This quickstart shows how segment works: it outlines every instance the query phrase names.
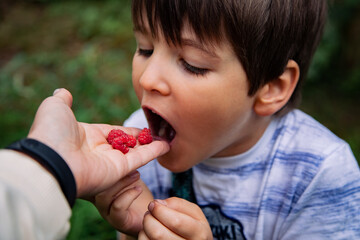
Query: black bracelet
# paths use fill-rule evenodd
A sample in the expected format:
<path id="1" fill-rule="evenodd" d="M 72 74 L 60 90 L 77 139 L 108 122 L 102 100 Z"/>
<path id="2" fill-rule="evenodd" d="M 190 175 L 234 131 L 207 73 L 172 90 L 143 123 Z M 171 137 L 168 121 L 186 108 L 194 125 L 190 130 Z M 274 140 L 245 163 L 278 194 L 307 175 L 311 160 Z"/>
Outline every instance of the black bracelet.
<path id="1" fill-rule="evenodd" d="M 48 170 L 53 174 L 59 183 L 64 194 L 70 206 L 73 207 L 76 199 L 76 184 L 75 179 L 72 172 L 67 164 L 61 156 L 52 149 L 46 145 L 34 139 L 29 138 L 25 138 L 20 140 L 13 143 L 6 148 L 18 151 L 26 154 L 30 156 L 36 160 L 41 164 Z"/>

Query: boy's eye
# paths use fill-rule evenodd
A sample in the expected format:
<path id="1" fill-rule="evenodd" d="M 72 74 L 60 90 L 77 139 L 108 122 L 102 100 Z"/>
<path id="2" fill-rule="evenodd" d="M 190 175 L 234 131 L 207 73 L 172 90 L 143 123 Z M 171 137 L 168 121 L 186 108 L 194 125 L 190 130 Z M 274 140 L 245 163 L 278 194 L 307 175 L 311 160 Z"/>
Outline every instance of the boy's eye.
<path id="1" fill-rule="evenodd" d="M 139 47 L 138 52 L 138 54 L 142 56 L 149 57 L 152 55 L 153 51 L 153 49 L 140 49 Z"/>
<path id="2" fill-rule="evenodd" d="M 200 68 L 193 66 L 188 63 L 183 59 L 181 59 L 181 62 L 185 70 L 192 74 L 197 75 L 204 75 L 210 71 L 208 69 Z"/>

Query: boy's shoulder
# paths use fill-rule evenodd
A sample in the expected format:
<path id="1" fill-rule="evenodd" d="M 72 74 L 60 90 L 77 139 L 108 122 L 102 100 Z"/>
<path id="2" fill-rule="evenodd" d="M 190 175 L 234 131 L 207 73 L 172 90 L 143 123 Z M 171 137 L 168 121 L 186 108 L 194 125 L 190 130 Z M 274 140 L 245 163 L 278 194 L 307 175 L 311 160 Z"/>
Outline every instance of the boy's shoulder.
<path id="1" fill-rule="evenodd" d="M 319 122 L 309 115 L 300 110 L 295 109 L 277 120 L 278 124 L 273 136 L 273 140 L 278 140 L 279 142 L 278 148 L 286 152 L 292 150 L 290 151 L 301 153 L 301 152 L 309 154 L 312 153 L 319 156 L 325 156 L 330 154 L 337 149 L 349 145 L 344 141 Z"/>
<path id="2" fill-rule="evenodd" d="M 346 184 L 349 179 L 352 179 L 358 183 L 360 177 L 359 166 L 354 156 L 348 143 L 338 137 L 323 125 L 307 114 L 299 110 L 293 110 L 286 115 L 278 119 L 277 127 L 273 136 L 273 147 L 271 157 L 279 168 L 286 172 L 292 172 L 296 175 L 299 175 L 304 188 L 316 178 L 323 179 L 317 182 L 325 182 L 329 185 L 337 186 L 341 187 Z"/>

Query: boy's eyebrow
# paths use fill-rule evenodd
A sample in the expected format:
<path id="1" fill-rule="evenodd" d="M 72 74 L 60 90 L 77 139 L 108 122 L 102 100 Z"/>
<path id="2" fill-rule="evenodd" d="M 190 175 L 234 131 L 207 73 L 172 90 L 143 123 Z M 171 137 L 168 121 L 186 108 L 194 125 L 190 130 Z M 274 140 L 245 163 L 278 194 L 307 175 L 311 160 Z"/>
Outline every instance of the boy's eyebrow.
<path id="1" fill-rule="evenodd" d="M 219 58 L 219 56 L 213 51 L 212 51 L 196 41 L 192 40 L 193 39 L 182 38 L 181 40 L 181 44 L 187 46 L 193 47 L 205 52 L 206 53 L 211 56 L 215 58 Z"/>
<path id="2" fill-rule="evenodd" d="M 182 38 L 181 41 L 181 45 L 193 47 L 200 50 L 204 52 L 212 57 L 217 58 L 221 58 L 213 51 L 212 51 L 208 48 L 204 47 L 204 45 L 198 42 L 188 38 Z M 135 33 L 137 32 L 145 35 L 149 35 L 149 31 L 148 33 L 147 29 L 134 27 L 133 27 L 133 32 Z"/>

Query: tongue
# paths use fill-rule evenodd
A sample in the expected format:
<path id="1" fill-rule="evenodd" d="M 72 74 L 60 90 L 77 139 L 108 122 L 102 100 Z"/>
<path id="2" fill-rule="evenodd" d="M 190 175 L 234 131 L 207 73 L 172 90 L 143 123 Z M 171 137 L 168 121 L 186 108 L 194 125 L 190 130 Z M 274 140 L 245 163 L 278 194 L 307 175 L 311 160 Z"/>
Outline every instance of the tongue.
<path id="1" fill-rule="evenodd" d="M 167 140 L 170 143 L 175 136 L 176 131 L 172 128 L 170 124 L 169 124 L 164 120 L 163 119 L 160 123 L 158 134 L 160 138 Z"/>

